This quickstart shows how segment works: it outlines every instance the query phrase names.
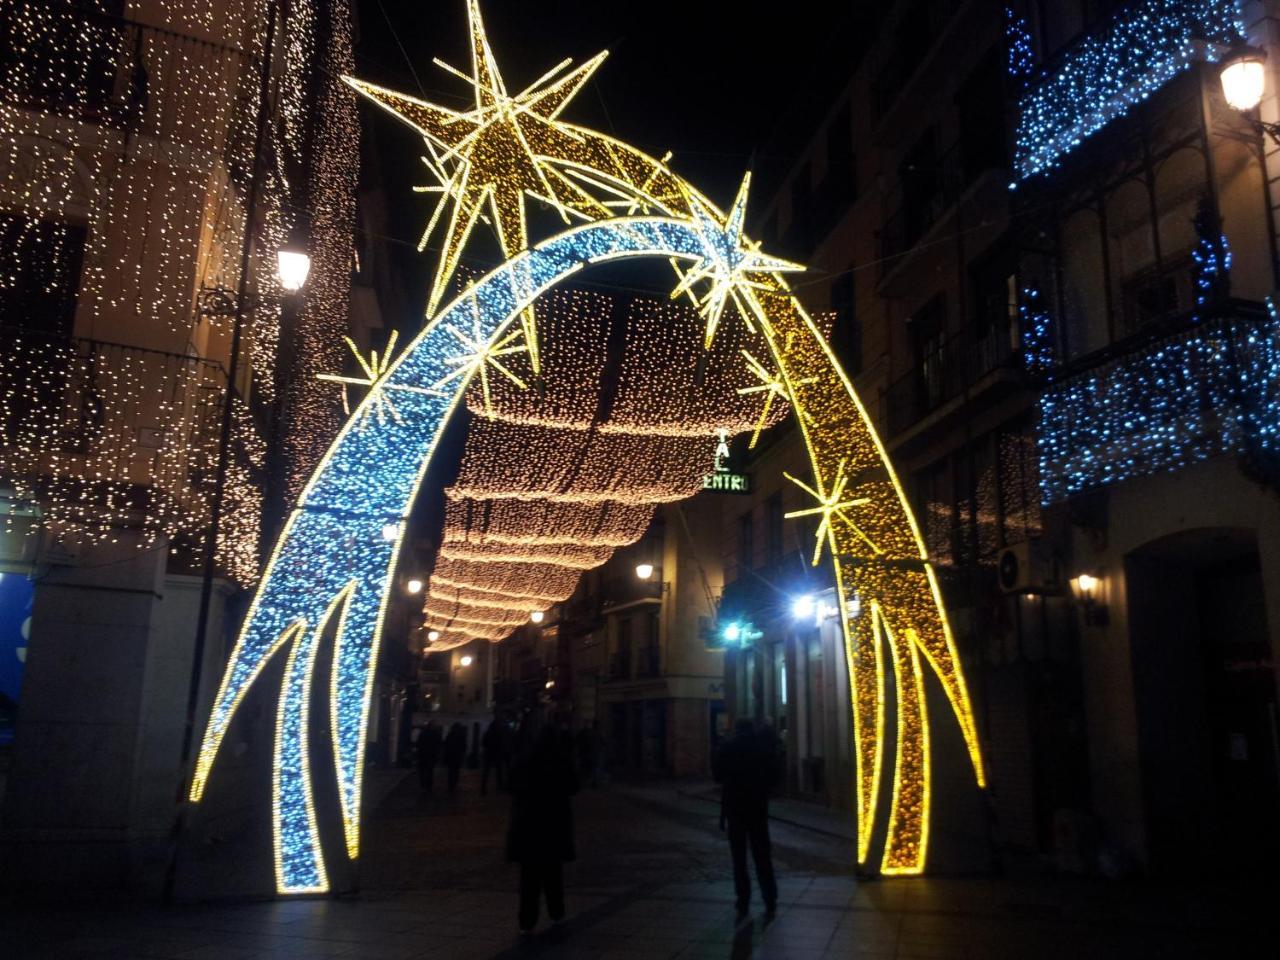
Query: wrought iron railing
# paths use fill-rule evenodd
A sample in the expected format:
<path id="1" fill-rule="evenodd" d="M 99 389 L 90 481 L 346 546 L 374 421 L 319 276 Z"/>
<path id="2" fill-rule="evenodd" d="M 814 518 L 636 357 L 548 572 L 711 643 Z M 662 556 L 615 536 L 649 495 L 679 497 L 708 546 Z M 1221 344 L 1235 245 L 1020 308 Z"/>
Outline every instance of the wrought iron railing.
<path id="1" fill-rule="evenodd" d="M 1042 501 L 1047 504 L 1114 482 L 1173 470 L 1216 456 L 1259 448 L 1280 452 L 1280 321 L 1265 309 L 1235 303 L 1223 314 L 1192 326 L 1186 317 L 1177 325 L 1128 340 L 1058 371 L 1040 397 L 1037 434 L 1040 456 Z"/>
<path id="2" fill-rule="evenodd" d="M 1022 361 L 1016 342 L 1016 328 L 996 323 L 980 333 L 961 331 L 920 357 L 913 370 L 889 385 L 884 398 L 886 419 L 890 436 L 902 433 L 994 371 L 1004 368 L 1013 369 Z"/>
<path id="3" fill-rule="evenodd" d="M 1131 0 L 1055 56 L 1035 72 L 1020 99 L 1014 166 L 1020 180 L 1051 170 L 1067 154 L 1079 147 L 1085 140 L 1144 101 L 1180 73 L 1199 60 L 1215 60 L 1219 52 L 1240 35 L 1240 8 L 1237 0 Z"/>
<path id="4" fill-rule="evenodd" d="M 32 503 L 58 534 L 97 541 L 116 536 L 122 527 L 142 528 L 151 540 L 162 536 L 195 545 L 205 536 L 216 469 L 221 412 L 228 386 L 223 366 L 207 359 L 91 339 L 67 338 L 6 327 L 0 329 L 0 447 L 0 481 L 11 486 L 22 499 Z M 256 571 L 265 445 L 244 404 L 236 402 L 225 528 L 218 552 L 224 570 L 242 580 L 252 580 Z"/>

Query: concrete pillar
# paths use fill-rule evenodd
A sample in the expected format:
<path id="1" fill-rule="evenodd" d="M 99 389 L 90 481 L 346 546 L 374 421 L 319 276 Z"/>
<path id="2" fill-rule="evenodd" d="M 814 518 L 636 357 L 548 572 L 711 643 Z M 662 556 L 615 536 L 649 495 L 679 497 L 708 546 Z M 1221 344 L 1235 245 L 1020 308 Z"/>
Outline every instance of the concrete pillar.
<path id="1" fill-rule="evenodd" d="M 47 565 L 38 574 L 19 720 L 0 829 L 0 858 L 6 863 L 5 880 L 27 893 L 66 896 L 159 892 L 181 776 L 179 761 L 200 587 L 198 577 L 165 577 L 167 543 L 141 547 L 138 534 L 120 530 L 116 543 L 80 549 L 71 562 Z M 224 652 L 217 629 L 210 632 L 205 688 L 217 683 L 217 666 Z"/>

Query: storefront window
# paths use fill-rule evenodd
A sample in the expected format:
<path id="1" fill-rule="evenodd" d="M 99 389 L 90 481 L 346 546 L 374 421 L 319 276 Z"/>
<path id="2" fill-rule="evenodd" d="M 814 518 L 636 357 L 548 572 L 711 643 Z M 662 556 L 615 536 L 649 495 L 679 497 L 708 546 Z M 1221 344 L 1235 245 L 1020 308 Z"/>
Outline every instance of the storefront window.
<path id="1" fill-rule="evenodd" d="M 0 745 L 6 745 L 12 742 L 29 637 L 34 584 L 25 574 L 0 571 Z"/>

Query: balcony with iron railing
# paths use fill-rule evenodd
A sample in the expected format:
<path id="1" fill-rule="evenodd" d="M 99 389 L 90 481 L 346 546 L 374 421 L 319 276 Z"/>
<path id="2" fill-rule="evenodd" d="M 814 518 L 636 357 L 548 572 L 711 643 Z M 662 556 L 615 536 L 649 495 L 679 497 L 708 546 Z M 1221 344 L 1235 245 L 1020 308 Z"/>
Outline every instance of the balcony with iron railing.
<path id="1" fill-rule="evenodd" d="M 182 165 L 218 165 L 229 173 L 232 185 L 243 190 L 250 177 L 259 65 L 249 53 L 214 36 L 197 36 L 93 9 L 88 4 L 50 3 L 45 0 L 18 0 L 0 7 L 0 104 L 27 112 L 30 133 L 40 133 L 70 146 L 73 152 L 122 151 L 128 142 L 103 133 L 123 133 L 131 140 L 183 151 Z M 100 128 L 91 133 L 69 127 L 67 122 Z M 135 162 L 150 162 L 145 157 L 134 157 Z"/>
<path id="2" fill-rule="evenodd" d="M 1280 454 L 1280 323 L 1275 314 L 1255 303 L 1230 301 L 1203 322 L 1181 316 L 1055 370 L 1039 399 L 1037 436 L 1039 445 L 1042 501 L 1047 504 L 1113 483 L 1180 469 L 1219 455 Z"/>
<path id="3" fill-rule="evenodd" d="M 891 211 L 878 231 L 879 249 L 877 288 L 885 296 L 904 296 L 918 279 L 935 274 L 943 258 L 955 255 L 955 244 L 934 242 L 954 230 L 957 218 L 969 223 L 994 217 L 1008 205 L 1006 162 L 1000 137 L 990 141 L 975 136 L 959 139 L 934 156 L 903 169 L 894 192 L 890 194 L 885 208 Z"/>
<path id="4" fill-rule="evenodd" d="M 212 360 L 84 338 L 65 338 L 3 326 L 0 335 L 0 463 L 0 480 L 17 500 L 37 505 L 39 513 L 58 533 L 92 541 L 108 538 L 124 527 L 141 529 L 149 540 L 162 537 L 191 544 L 201 543 L 206 532 L 216 472 L 219 430 L 227 382 L 224 367 Z M 245 405 L 237 400 L 234 408 L 232 456 L 228 469 L 228 502 L 218 556 L 223 569 L 244 582 L 256 576 L 265 444 Z"/>
<path id="5" fill-rule="evenodd" d="M 1201 61 L 1213 62 L 1240 35 L 1240 8 L 1238 0 L 1130 0 L 1040 66 L 1028 77 L 1019 101 L 1014 163 L 1016 179 L 1025 180 L 1053 170 L 1065 157 L 1118 118 L 1145 103 L 1172 80 Z"/>
<path id="6" fill-rule="evenodd" d="M 600 592 L 601 612 L 608 612 L 637 603 L 661 601 L 664 589 L 663 572 L 661 568 L 655 568 L 649 578 L 642 580 L 630 571 L 607 579 L 602 583 Z"/>
<path id="7" fill-rule="evenodd" d="M 884 395 L 884 420 L 889 438 L 897 438 L 950 407 L 959 407 L 964 396 L 985 393 L 988 388 L 1017 386 L 1025 381 L 1016 325 L 993 323 L 980 332 L 962 330 L 921 355 L 913 369 L 890 384 Z"/>

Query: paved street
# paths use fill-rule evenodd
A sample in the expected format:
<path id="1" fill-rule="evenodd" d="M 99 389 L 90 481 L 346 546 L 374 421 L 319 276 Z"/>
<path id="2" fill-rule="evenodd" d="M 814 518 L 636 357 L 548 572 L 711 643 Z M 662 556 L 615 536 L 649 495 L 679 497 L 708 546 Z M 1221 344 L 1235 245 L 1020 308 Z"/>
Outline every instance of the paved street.
<path id="1" fill-rule="evenodd" d="M 526 939 L 516 934 L 514 869 L 501 856 L 507 801 L 501 796 L 479 797 L 476 775 L 469 774 L 455 800 L 421 797 L 412 776 L 390 791 L 371 818 L 358 898 L 161 907 L 7 909 L 0 916 L 0 954 L 5 960 L 95 958 L 172 958 L 176 960 L 252 960 L 256 958 L 325 958 L 497 960 L 501 958 L 795 958 L 948 958 L 1273 957 L 1275 949 L 1248 942 L 1271 926 L 1272 893 L 1202 896 L 1191 888 L 1174 891 L 1101 882 L 972 878 L 854 882 L 848 871 L 852 844 L 832 832 L 777 821 L 773 826 L 783 902 L 774 922 L 765 924 L 758 901 L 749 922 L 735 926 L 726 846 L 717 828 L 717 809 L 697 789 L 667 787 L 588 789 L 577 800 L 579 860 L 567 870 L 569 918 Z"/>

